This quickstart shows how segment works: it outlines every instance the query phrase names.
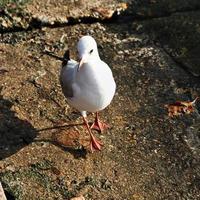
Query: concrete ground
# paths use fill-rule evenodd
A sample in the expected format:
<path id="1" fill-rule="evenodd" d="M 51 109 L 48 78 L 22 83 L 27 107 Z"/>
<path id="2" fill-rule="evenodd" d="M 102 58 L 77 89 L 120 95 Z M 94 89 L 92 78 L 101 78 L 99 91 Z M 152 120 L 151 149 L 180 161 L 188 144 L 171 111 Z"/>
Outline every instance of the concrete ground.
<path id="1" fill-rule="evenodd" d="M 200 198 L 200 101 L 196 105 L 196 110 L 192 114 L 169 118 L 165 105 L 179 100 L 190 101 L 200 96 L 199 35 L 200 4 L 198 0 L 178 1 L 166 0 L 136 1 L 92 1 L 86 0 L 72 1 L 68 4 L 62 0 L 39 1 L 35 0 L 18 3 L 14 3 L 10 0 L 1 2 L 0 17 L 0 139 L 0 180 L 8 199 L 24 200 L 37 199 L 70 199 L 81 195 L 87 200 L 103 199 L 108 200 L 143 200 L 174 199 L 196 200 Z M 94 133 L 104 144 L 102 151 L 93 153 L 88 152 L 88 136 L 84 127 L 79 113 L 68 105 L 61 91 L 59 77 L 61 62 L 53 57 L 46 54 L 46 50 L 51 51 L 53 55 L 62 56 L 66 49 L 70 48 L 72 58 L 77 59 L 76 44 L 79 38 L 86 34 L 90 34 L 95 38 L 98 44 L 100 56 L 112 69 L 117 85 L 117 92 L 110 106 L 100 113 L 102 119 L 111 125 L 111 129 L 102 134 Z M 89 118 L 93 122 L 94 116 L 90 113 Z"/>

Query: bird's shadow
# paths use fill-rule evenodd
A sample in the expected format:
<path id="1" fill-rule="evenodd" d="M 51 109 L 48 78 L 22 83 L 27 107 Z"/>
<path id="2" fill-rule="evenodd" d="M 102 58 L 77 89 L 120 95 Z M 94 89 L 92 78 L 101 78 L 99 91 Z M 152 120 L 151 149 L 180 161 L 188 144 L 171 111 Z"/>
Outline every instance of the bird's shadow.
<path id="1" fill-rule="evenodd" d="M 48 139 L 37 139 L 36 142 L 47 142 L 52 144 L 58 147 L 64 151 L 68 152 L 73 155 L 74 158 L 77 159 L 82 158 L 86 159 L 87 154 L 87 150 L 82 147 L 80 148 L 76 147 L 78 148 L 68 146 L 64 146 L 55 141 Z"/>
<path id="2" fill-rule="evenodd" d="M 87 150 L 85 148 L 81 147 L 82 148 L 76 148 L 78 149 L 71 147 L 66 147 L 62 146 L 55 142 L 52 142 L 52 143 L 60 148 L 64 151 L 66 151 L 72 154 L 73 155 L 75 159 L 83 158 L 86 159 L 87 154 Z"/>
<path id="3" fill-rule="evenodd" d="M 14 111 L 11 110 L 13 104 L 10 100 L 4 99 L 2 95 L 0 95 L 0 160 L 2 160 L 16 153 L 21 149 L 33 142 L 37 142 L 38 140 L 36 138 L 38 134 L 43 131 L 49 131 L 52 129 L 57 129 L 58 131 L 63 128 L 71 127 L 81 125 L 83 124 L 70 124 L 62 126 L 60 126 L 48 127 L 40 130 L 36 130 L 31 124 L 31 123 L 26 120 L 19 119 Z M 70 153 L 75 157 L 73 158 L 86 158 L 87 151 L 86 150 L 82 148 L 72 147 L 64 147 L 61 145 L 52 140 L 50 141 L 51 140 L 47 141 L 50 142 L 55 145 L 59 147 L 63 150 Z"/>
<path id="4" fill-rule="evenodd" d="M 0 94 L 0 160 L 10 156 L 18 151 L 32 142 L 35 137 L 36 137 L 37 133 L 36 129 L 26 120 L 19 119 L 16 115 L 14 111 L 10 110 L 13 105 L 13 103 L 8 100 L 4 99 Z"/>
<path id="5" fill-rule="evenodd" d="M 33 141 L 38 142 L 48 142 L 60 148 L 64 151 L 71 153 L 74 157 L 76 159 L 82 158 L 86 158 L 87 152 L 87 150 L 81 146 L 77 144 L 77 147 L 76 145 L 70 146 L 60 144 L 59 142 L 54 139 L 56 136 L 57 132 L 61 132 L 66 129 L 69 129 L 73 127 L 81 126 L 84 124 L 82 123 L 78 123 L 74 124 L 70 124 L 60 125 L 56 125 L 51 127 L 47 127 L 42 129 L 37 130 L 39 134 L 43 132 L 44 131 L 48 131 L 55 130 L 57 131 L 53 133 L 51 139 L 37 139 Z M 65 134 L 70 134 L 70 130 L 69 132 L 65 132 Z"/>

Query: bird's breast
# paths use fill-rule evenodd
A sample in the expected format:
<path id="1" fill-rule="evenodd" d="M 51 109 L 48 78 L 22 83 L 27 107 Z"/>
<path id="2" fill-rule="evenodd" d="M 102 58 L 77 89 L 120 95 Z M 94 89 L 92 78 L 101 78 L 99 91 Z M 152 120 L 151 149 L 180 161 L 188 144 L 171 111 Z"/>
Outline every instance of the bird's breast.
<path id="1" fill-rule="evenodd" d="M 76 80 L 73 86 L 75 91 L 73 99 L 78 102 L 79 106 L 78 110 L 84 110 L 88 111 L 93 112 L 104 109 L 105 107 L 109 105 L 114 95 L 115 91 L 115 83 L 111 71 L 107 65 L 101 65 L 101 67 L 95 66 L 95 64 L 93 65 L 86 65 L 82 66 L 82 68 L 77 74 Z"/>

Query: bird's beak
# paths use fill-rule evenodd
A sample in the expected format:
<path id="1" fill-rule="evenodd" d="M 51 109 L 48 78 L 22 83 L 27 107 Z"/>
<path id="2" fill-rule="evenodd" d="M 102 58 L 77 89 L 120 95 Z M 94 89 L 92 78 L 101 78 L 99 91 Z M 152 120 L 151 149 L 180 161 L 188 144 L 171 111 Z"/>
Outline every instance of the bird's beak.
<path id="1" fill-rule="evenodd" d="M 87 55 L 83 55 L 80 60 L 77 71 L 81 70 L 80 69 L 86 61 L 87 59 Z"/>

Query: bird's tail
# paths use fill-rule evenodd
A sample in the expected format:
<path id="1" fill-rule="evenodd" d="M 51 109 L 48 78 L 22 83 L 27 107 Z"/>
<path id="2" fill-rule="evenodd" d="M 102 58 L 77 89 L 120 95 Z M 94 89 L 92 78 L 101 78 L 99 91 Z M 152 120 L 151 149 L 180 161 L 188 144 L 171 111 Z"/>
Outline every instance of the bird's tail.
<path id="1" fill-rule="evenodd" d="M 62 66 L 66 66 L 68 62 L 70 59 L 70 53 L 68 49 L 67 49 L 64 54 L 63 57 Z"/>

